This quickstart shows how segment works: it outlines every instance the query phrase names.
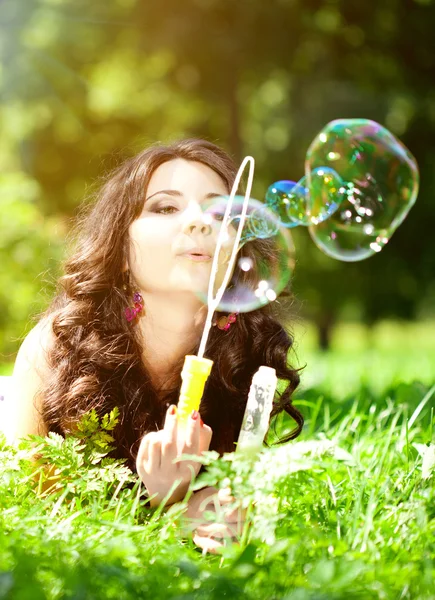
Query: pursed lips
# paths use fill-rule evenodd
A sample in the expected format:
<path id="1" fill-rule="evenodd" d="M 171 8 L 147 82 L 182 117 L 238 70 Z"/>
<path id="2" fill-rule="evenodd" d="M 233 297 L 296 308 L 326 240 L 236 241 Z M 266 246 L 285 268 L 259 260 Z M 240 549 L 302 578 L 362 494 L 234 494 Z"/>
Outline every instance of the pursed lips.
<path id="1" fill-rule="evenodd" d="M 181 256 L 183 256 L 189 258 L 193 260 L 204 261 L 210 260 L 212 258 L 211 257 L 210 253 L 203 248 L 197 247 L 193 247 L 181 254 Z"/>
<path id="2" fill-rule="evenodd" d="M 195 261 L 202 262 L 211 260 L 210 256 L 206 254 L 195 253 L 191 252 L 186 252 L 181 255 L 181 256 Z"/>

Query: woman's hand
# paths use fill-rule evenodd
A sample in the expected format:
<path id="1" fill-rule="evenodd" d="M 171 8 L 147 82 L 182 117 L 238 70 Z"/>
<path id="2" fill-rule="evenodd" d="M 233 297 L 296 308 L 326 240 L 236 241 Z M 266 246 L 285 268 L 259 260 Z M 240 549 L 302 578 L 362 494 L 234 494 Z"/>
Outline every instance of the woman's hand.
<path id="1" fill-rule="evenodd" d="M 166 503 L 168 505 L 183 499 L 187 491 L 192 478 L 192 474 L 197 475 L 201 467 L 201 463 L 191 460 L 173 461 L 182 454 L 200 455 L 209 448 L 212 436 L 212 429 L 203 423 L 198 412 L 193 410 L 186 427 L 185 439 L 177 440 L 178 432 L 176 408 L 173 404 L 167 411 L 164 428 L 156 432 L 150 432 L 143 437 L 138 451 L 136 462 L 137 473 L 145 485 L 150 496 L 156 495 L 151 501 L 151 507 L 158 506 L 168 493 L 176 480 L 181 480 L 174 492 Z"/>
<path id="2" fill-rule="evenodd" d="M 242 533 L 246 517 L 246 510 L 239 507 L 229 510 L 227 505 L 235 501 L 234 497 L 230 496 L 228 488 L 219 490 L 213 487 L 207 487 L 191 495 L 188 503 L 188 507 L 183 516 L 186 520 L 184 521 L 183 528 L 186 533 L 192 531 L 194 543 L 198 546 L 203 549 L 203 553 L 209 552 L 214 553 L 223 546 L 225 541 L 237 542 Z M 210 511 L 215 513 L 222 512 L 221 522 L 211 522 L 206 520 L 204 516 L 204 511 Z"/>

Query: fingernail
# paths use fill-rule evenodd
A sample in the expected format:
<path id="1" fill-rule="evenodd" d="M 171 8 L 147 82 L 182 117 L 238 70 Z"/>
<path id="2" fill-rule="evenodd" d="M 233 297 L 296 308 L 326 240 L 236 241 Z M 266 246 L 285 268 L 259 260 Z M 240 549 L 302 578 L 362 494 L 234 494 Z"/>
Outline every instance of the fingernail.
<path id="1" fill-rule="evenodd" d="M 191 414 L 191 418 L 194 420 L 197 420 L 199 415 L 198 411 L 197 410 L 193 410 Z"/>
<path id="2" fill-rule="evenodd" d="M 175 405 L 171 405 L 168 410 L 168 414 L 171 415 L 175 415 L 177 410 Z"/>

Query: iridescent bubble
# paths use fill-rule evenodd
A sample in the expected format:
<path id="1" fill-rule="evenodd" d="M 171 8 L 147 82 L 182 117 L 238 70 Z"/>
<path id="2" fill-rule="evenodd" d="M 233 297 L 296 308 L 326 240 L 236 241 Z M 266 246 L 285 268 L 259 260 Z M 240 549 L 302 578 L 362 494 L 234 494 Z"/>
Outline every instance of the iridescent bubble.
<path id="1" fill-rule="evenodd" d="M 345 189 L 343 180 L 335 170 L 326 166 L 320 166 L 306 171 L 306 177 L 300 181 L 300 185 L 304 185 L 309 192 L 309 196 L 307 202 L 307 224 L 312 225 L 316 225 L 330 218 L 337 210 L 342 202 L 345 198 Z"/>
<path id="2" fill-rule="evenodd" d="M 296 182 L 289 180 L 282 180 L 274 183 L 269 187 L 266 193 L 266 205 L 278 215 L 281 224 L 288 228 L 295 227 L 299 225 L 303 225 L 306 217 L 307 207 L 307 202 L 308 190 L 303 186 Z"/>
<path id="3" fill-rule="evenodd" d="M 253 237 L 264 239 L 274 236 L 278 233 L 280 225 L 278 219 L 276 219 L 272 212 L 266 206 L 262 205 L 261 207 L 255 208 L 249 214 L 249 219 L 247 226 Z"/>
<path id="4" fill-rule="evenodd" d="M 246 312 L 254 310 L 274 301 L 289 283 L 294 269 L 294 247 L 290 232 L 280 224 L 278 216 L 260 201 L 250 198 L 231 278 L 216 310 L 223 312 Z M 218 269 L 214 289 L 214 296 L 223 282 L 242 213 L 244 197 L 235 195 L 229 215 L 225 238 L 218 260 Z M 218 235 L 223 224 L 225 213 L 229 200 L 229 195 L 212 199 L 203 206 L 204 222 L 211 224 L 214 248 L 216 247 Z M 207 304 L 207 293 L 212 261 L 210 261 L 205 272 L 206 276 L 196 280 L 198 284 L 195 290 L 203 302 Z M 197 263 L 198 272 L 201 264 Z"/>
<path id="5" fill-rule="evenodd" d="M 341 177 L 344 191 L 338 207 L 329 218 L 309 227 L 310 235 L 318 247 L 329 256 L 344 261 L 355 261 L 362 260 L 380 251 L 403 221 L 416 200 L 419 182 L 418 166 L 415 159 L 405 146 L 386 129 L 375 122 L 363 119 L 349 119 L 330 122 L 315 139 L 307 152 L 306 163 L 307 178 L 316 169 L 330 167 Z"/>
<path id="6" fill-rule="evenodd" d="M 283 225 L 290 227 L 301 225 L 308 226 L 322 222 L 330 217 L 337 209 L 345 197 L 345 189 L 342 180 L 333 168 L 326 167 L 317 167 L 310 172 L 297 183 L 285 180 L 276 182 L 269 187 L 266 194 L 266 204 L 278 214 Z"/>

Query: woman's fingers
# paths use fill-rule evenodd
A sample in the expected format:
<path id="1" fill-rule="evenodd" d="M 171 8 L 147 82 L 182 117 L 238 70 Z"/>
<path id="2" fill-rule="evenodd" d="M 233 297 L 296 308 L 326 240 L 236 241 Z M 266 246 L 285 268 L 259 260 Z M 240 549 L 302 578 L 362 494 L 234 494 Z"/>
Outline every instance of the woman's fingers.
<path id="1" fill-rule="evenodd" d="M 171 465 L 177 454 L 177 428 L 178 430 L 176 410 L 174 410 L 175 404 L 168 409 L 162 434 L 162 461 L 168 461 Z"/>
<path id="2" fill-rule="evenodd" d="M 175 405 L 171 405 L 167 410 L 163 430 L 168 439 L 172 441 L 176 441 L 177 429 L 177 414 Z"/>
<path id="3" fill-rule="evenodd" d="M 238 502 L 230 494 L 228 489 L 222 489 L 217 492 L 203 499 L 198 507 L 201 515 L 206 511 L 215 513 L 222 519 L 224 523 L 240 526 L 242 527 L 247 515 L 247 510 L 240 507 Z M 236 503 L 235 508 L 229 509 L 228 504 Z"/>
<path id="4" fill-rule="evenodd" d="M 201 455 L 203 451 L 208 450 L 211 442 L 213 432 L 211 428 L 203 423 L 201 425 L 201 419 L 200 414 L 196 411 L 192 411 L 185 428 L 184 435 L 185 437 L 182 443 L 181 449 L 181 453 L 190 454 Z"/>
<path id="5" fill-rule="evenodd" d="M 233 496 L 231 496 L 229 488 L 221 488 L 215 496 L 217 499 L 217 507 L 222 513 L 225 522 L 230 524 L 241 523 L 246 519 L 247 510 L 240 507 L 237 504 L 239 504 Z M 216 512 L 216 505 L 212 502 L 207 508 L 207 510 L 212 510 Z M 236 502 L 236 505 L 231 511 L 228 507 L 228 504 Z"/>
<path id="6" fill-rule="evenodd" d="M 212 538 L 202 537 L 196 534 L 193 537 L 193 542 L 199 547 L 203 550 L 203 554 L 206 554 L 208 552 L 212 554 L 216 554 L 218 550 L 225 545 L 220 542 L 216 541 Z"/>
<path id="7" fill-rule="evenodd" d="M 199 428 L 199 453 L 200 455 L 205 451 L 209 450 L 209 447 L 211 442 L 213 431 L 208 425 L 205 424 Z"/>
<path id="8" fill-rule="evenodd" d="M 148 455 L 147 466 L 145 470 L 151 473 L 160 470 L 161 466 L 161 441 L 157 431 L 150 434 L 150 440 L 148 446 Z"/>
<path id="9" fill-rule="evenodd" d="M 212 524 L 202 524 L 196 527 L 196 534 L 202 537 L 211 537 L 219 539 L 228 538 L 232 538 L 236 539 L 241 532 L 234 525 L 230 524 L 210 523 Z"/>
<path id="10" fill-rule="evenodd" d="M 192 535 L 194 543 L 206 552 L 215 552 L 226 544 L 238 542 L 245 526 L 245 518 L 246 510 L 237 507 L 226 514 L 228 509 L 228 503 L 236 500 L 231 496 L 229 488 L 219 490 L 215 488 L 211 487 L 197 492 L 192 503 L 191 511 L 187 513 L 185 525 L 186 531 L 192 531 Z M 217 522 L 211 522 L 205 518 L 205 511 L 215 512 L 217 518 Z"/>
<path id="11" fill-rule="evenodd" d="M 240 508 L 236 508 L 230 511 L 228 510 L 223 510 L 224 519 L 226 523 L 239 523 L 244 521 L 246 517 L 246 510 L 244 510 Z"/>
<path id="12" fill-rule="evenodd" d="M 198 546 L 203 549 L 203 553 L 209 552 L 212 553 L 216 553 L 221 548 L 230 543 L 237 543 L 239 540 L 236 532 L 232 531 L 230 527 L 217 524 L 213 524 L 206 526 L 198 526 L 193 535 L 193 542 Z"/>
<path id="13" fill-rule="evenodd" d="M 231 489 L 228 487 L 224 488 L 220 488 L 218 491 L 218 499 L 223 502 L 231 502 L 235 500 L 235 499 L 231 494 Z"/>
<path id="14" fill-rule="evenodd" d="M 192 415 L 189 417 L 185 433 L 186 437 L 182 449 L 182 453 L 198 455 L 199 450 L 200 428 L 199 414 L 196 410 L 192 412 L 196 414 L 196 418 L 192 418 Z"/>
<path id="15" fill-rule="evenodd" d="M 144 436 L 141 441 L 136 459 L 136 469 L 137 471 L 142 470 L 142 466 L 147 457 L 148 453 L 149 436 Z"/>
<path id="16" fill-rule="evenodd" d="M 196 419 L 189 418 L 185 431 L 185 438 L 180 454 L 184 454 L 199 455 L 199 431 L 200 427 L 199 420 L 199 413 L 195 413 L 198 415 Z M 178 467 L 184 478 L 188 478 L 189 482 L 199 472 L 201 465 L 200 463 L 193 460 L 183 459 L 178 462 Z"/>
<path id="17" fill-rule="evenodd" d="M 236 503 L 235 507 L 231 511 L 227 508 L 225 516 L 225 520 L 230 522 L 234 521 L 245 520 L 247 512 L 246 508 L 242 508 L 239 501 L 234 498 L 234 496 L 231 496 L 231 492 L 230 488 L 221 488 L 218 492 L 218 500 L 221 505 L 226 505 L 231 503 Z"/>

